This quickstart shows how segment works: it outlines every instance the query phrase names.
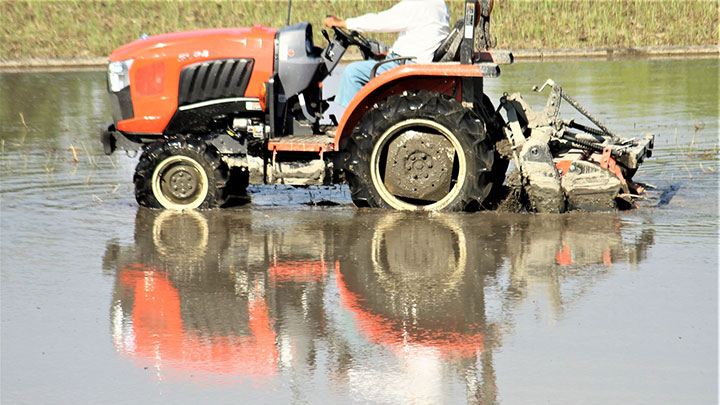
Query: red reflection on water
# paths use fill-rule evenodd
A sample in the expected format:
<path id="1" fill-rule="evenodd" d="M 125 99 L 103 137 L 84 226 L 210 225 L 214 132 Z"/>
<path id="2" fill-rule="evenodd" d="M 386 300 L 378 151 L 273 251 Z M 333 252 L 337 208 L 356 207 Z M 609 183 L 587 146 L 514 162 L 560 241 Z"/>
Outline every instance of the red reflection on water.
<path id="1" fill-rule="evenodd" d="M 567 244 L 563 244 L 561 252 L 556 253 L 555 259 L 557 264 L 565 267 L 574 265 L 572 257 L 572 252 L 570 248 Z M 602 250 L 602 262 L 609 271 L 613 265 L 612 249 L 608 247 Z"/>
<path id="2" fill-rule="evenodd" d="M 277 335 L 271 327 L 273 321 L 269 315 L 268 306 L 256 287 L 254 296 L 248 299 L 248 307 L 250 336 L 202 336 L 199 330 L 186 330 L 183 323 L 179 294 L 166 273 L 140 264 L 132 264 L 119 270 L 120 286 L 133 297 L 131 322 L 123 322 L 121 336 L 114 336 L 117 349 L 146 365 L 151 364 L 153 368 L 164 371 L 221 374 L 248 377 L 272 377 L 277 371 L 278 350 L 275 344 Z"/>
<path id="3" fill-rule="evenodd" d="M 556 263 L 562 266 L 569 266 L 573 265 L 573 262 L 571 252 L 569 246 L 565 244 L 563 244 L 562 249 L 562 251 L 557 253 L 556 256 Z"/>
<path id="4" fill-rule="evenodd" d="M 447 324 L 440 325 L 436 328 L 431 329 L 414 325 L 408 325 L 401 319 L 389 319 L 380 315 L 374 314 L 363 308 L 363 299 L 348 289 L 339 270 L 339 266 L 336 265 L 335 273 L 337 286 L 340 297 L 340 304 L 354 314 L 358 321 L 358 326 L 372 342 L 397 350 L 402 350 L 413 347 L 427 348 L 437 353 L 443 358 L 447 359 L 462 358 L 472 358 L 482 353 L 484 348 L 484 335 L 480 333 L 471 334 L 449 330 Z"/>
<path id="5" fill-rule="evenodd" d="M 603 250 L 603 256 L 602 260 L 604 265 L 609 269 L 611 268 L 613 263 L 612 256 L 612 250 L 609 248 L 607 248 Z"/>
<path id="6" fill-rule="evenodd" d="M 324 281 L 326 274 L 326 263 L 323 261 L 279 261 L 275 259 L 269 269 L 271 279 L 275 282 L 289 282 L 306 283 Z"/>

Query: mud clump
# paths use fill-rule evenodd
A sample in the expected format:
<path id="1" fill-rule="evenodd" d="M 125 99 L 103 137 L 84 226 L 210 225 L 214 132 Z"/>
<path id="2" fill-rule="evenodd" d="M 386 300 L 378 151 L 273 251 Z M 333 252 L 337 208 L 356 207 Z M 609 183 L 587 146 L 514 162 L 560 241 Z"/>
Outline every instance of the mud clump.
<path id="1" fill-rule="evenodd" d="M 496 212 L 509 213 L 520 213 L 526 211 L 526 205 L 524 201 L 526 198 L 523 192 L 522 182 L 518 170 L 513 170 L 507 179 L 503 192 L 503 196 L 498 201 L 496 207 Z"/>

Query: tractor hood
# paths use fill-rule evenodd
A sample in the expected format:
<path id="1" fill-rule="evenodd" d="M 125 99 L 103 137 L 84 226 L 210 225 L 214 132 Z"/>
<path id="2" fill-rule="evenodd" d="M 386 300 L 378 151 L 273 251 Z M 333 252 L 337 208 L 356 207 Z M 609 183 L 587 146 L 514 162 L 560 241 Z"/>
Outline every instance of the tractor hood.
<path id="1" fill-rule="evenodd" d="M 159 35 L 137 40 L 114 50 L 109 59 L 108 71 L 109 91 L 117 100 L 114 119 L 120 131 L 157 134 L 172 130 L 168 124 L 180 106 L 221 99 L 242 97 L 260 99 L 262 84 L 269 80 L 274 71 L 275 40 L 278 30 L 257 25 L 250 28 L 205 29 Z M 219 79 L 223 74 L 226 80 L 218 87 L 210 80 L 210 89 L 205 87 L 210 76 Z M 195 80 L 200 80 L 197 86 L 193 84 Z"/>
<path id="2" fill-rule="evenodd" d="M 129 59 L 156 57 L 154 58 L 176 57 L 179 61 L 201 57 L 207 57 L 207 53 L 220 44 L 227 44 L 234 43 L 242 47 L 258 48 L 267 47 L 271 50 L 277 29 L 257 25 L 250 28 L 229 28 L 196 30 L 157 35 L 137 40 L 116 49 L 110 55 L 109 61 L 121 61 Z"/>

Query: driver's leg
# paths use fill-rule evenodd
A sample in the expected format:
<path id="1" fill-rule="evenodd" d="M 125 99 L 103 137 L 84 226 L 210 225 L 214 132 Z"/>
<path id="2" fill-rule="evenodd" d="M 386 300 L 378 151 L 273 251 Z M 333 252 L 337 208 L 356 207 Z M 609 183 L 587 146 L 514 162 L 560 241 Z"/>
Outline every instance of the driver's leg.
<path id="1" fill-rule="evenodd" d="M 344 107 L 348 105 L 357 92 L 368 82 L 370 78 L 369 76 L 373 66 L 377 63 L 376 61 L 369 60 L 365 61 L 359 61 L 348 64 L 343 72 L 341 80 L 335 100 L 336 103 Z"/>
<path id="2" fill-rule="evenodd" d="M 355 62 L 348 64 L 343 73 L 339 87 L 335 98 L 335 102 L 343 107 L 347 107 L 354 96 L 370 79 L 370 73 L 377 62 L 374 60 L 364 60 Z M 400 62 L 389 62 L 380 66 L 376 74 L 379 74 L 394 67 L 400 65 Z"/>

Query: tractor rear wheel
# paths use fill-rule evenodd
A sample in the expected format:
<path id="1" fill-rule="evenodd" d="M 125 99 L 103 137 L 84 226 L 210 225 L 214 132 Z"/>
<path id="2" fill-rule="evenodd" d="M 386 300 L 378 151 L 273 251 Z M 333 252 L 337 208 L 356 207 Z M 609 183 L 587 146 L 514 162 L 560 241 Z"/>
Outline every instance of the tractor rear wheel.
<path id="1" fill-rule="evenodd" d="M 420 91 L 392 96 L 381 102 L 366 113 L 354 130 L 346 147 L 350 155 L 347 165 L 348 178 L 352 199 L 356 205 L 406 210 L 436 210 L 455 211 L 476 209 L 488 195 L 492 187 L 493 148 L 490 140 L 486 135 L 482 119 L 464 107 L 456 100 L 445 95 L 426 91 Z"/>
<path id="2" fill-rule="evenodd" d="M 227 200 L 226 185 L 228 178 L 228 169 L 215 149 L 201 141 L 184 137 L 177 137 L 169 140 L 153 143 L 141 156 L 134 177 L 136 200 L 141 206 L 178 210 L 198 208 L 202 209 L 218 207 Z"/>

